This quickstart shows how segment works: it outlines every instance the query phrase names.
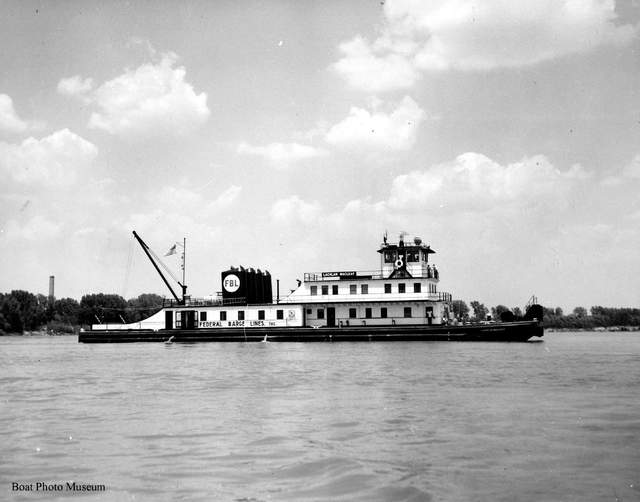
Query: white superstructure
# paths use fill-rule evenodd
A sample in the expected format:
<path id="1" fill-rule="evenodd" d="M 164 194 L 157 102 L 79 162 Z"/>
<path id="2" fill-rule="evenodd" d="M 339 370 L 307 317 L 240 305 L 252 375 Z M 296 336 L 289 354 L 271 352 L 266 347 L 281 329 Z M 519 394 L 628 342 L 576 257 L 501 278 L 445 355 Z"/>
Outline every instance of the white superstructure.
<path id="1" fill-rule="evenodd" d="M 386 237 L 378 251 L 380 255 L 380 268 L 375 271 L 336 271 L 305 273 L 298 287 L 287 297 L 268 303 L 252 303 L 251 299 L 259 290 L 266 299 L 271 297 L 270 274 L 240 267 L 222 273 L 223 292 L 216 299 L 194 299 L 185 296 L 181 302 L 171 302 L 161 310 L 147 319 L 137 323 L 116 325 L 94 325 L 92 330 L 190 330 L 232 328 L 284 328 L 291 327 L 336 328 L 350 326 L 437 325 L 449 323 L 451 295 L 438 290 L 439 272 L 429 260 L 429 255 L 436 253 L 418 238 L 406 244 L 402 235 L 397 243 L 388 243 Z"/>
<path id="2" fill-rule="evenodd" d="M 448 322 L 452 295 L 438 291 L 439 273 L 436 267 L 429 262 L 429 255 L 436 253 L 418 238 L 407 244 L 402 237 L 396 245 L 385 240 L 378 251 L 380 255 L 380 268 L 375 271 L 340 271 L 304 273 L 304 279 L 298 288 L 285 298 L 280 300 L 280 304 L 302 304 L 305 309 L 305 324 L 319 327 L 330 326 L 416 324 L 440 324 Z"/>

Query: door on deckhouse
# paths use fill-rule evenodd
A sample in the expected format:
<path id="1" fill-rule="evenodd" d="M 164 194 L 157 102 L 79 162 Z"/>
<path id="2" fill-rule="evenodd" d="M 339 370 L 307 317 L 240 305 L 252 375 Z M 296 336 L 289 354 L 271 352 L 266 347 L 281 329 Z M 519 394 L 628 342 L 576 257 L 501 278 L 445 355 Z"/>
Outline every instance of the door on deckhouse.
<path id="1" fill-rule="evenodd" d="M 196 312 L 192 310 L 188 311 L 182 311 L 182 329 L 195 329 L 196 325 Z"/>
<path id="2" fill-rule="evenodd" d="M 327 310 L 327 326 L 330 327 L 335 327 L 335 308 L 333 307 L 328 307 Z"/>

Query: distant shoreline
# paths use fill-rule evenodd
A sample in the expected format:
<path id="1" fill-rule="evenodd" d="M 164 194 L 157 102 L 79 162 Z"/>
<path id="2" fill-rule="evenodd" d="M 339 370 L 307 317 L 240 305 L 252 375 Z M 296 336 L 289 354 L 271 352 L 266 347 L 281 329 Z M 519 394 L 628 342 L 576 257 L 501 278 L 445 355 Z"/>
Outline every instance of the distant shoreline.
<path id="1" fill-rule="evenodd" d="M 578 328 L 575 328 L 545 327 L 545 332 L 640 332 L 640 326 L 611 326 L 609 327 Z"/>
<path id="2" fill-rule="evenodd" d="M 52 337 L 65 336 L 77 336 L 78 333 L 74 332 L 73 333 L 61 332 L 51 332 L 44 330 L 35 330 L 31 331 L 27 331 L 23 333 L 17 332 L 4 333 L 0 333 L 0 337 L 4 336 L 7 337 L 21 337 L 44 336 Z"/>

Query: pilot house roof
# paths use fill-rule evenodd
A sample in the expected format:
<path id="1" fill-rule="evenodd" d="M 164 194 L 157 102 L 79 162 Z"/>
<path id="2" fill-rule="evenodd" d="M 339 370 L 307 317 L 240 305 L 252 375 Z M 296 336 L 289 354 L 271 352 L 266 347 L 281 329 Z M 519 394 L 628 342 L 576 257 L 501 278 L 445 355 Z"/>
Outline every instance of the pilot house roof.
<path id="1" fill-rule="evenodd" d="M 419 249 L 423 250 L 426 254 L 435 254 L 436 252 L 431 249 L 429 245 L 422 243 L 421 239 L 417 238 L 416 237 L 412 243 L 406 243 L 401 239 L 398 244 L 392 243 L 387 243 L 386 240 L 378 251 L 378 253 L 382 253 L 385 251 L 391 251 L 399 249 L 405 249 L 412 250 Z"/>

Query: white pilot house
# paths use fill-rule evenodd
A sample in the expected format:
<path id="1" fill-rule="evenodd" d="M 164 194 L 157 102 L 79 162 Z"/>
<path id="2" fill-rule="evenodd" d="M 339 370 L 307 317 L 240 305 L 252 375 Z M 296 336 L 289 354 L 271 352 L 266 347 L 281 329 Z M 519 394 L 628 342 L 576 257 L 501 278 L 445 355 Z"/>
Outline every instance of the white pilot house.
<path id="1" fill-rule="evenodd" d="M 397 244 L 388 243 L 386 237 L 378 252 L 380 256 L 380 270 L 368 272 L 345 271 L 305 273 L 303 281 L 297 289 L 278 303 L 304 306 L 305 325 L 317 327 L 361 326 L 366 325 L 375 326 L 409 324 L 442 324 L 448 322 L 452 295 L 438 291 L 439 273 L 435 266 L 429 263 L 429 255 L 436 252 L 417 238 L 407 245 L 402 236 Z"/>

